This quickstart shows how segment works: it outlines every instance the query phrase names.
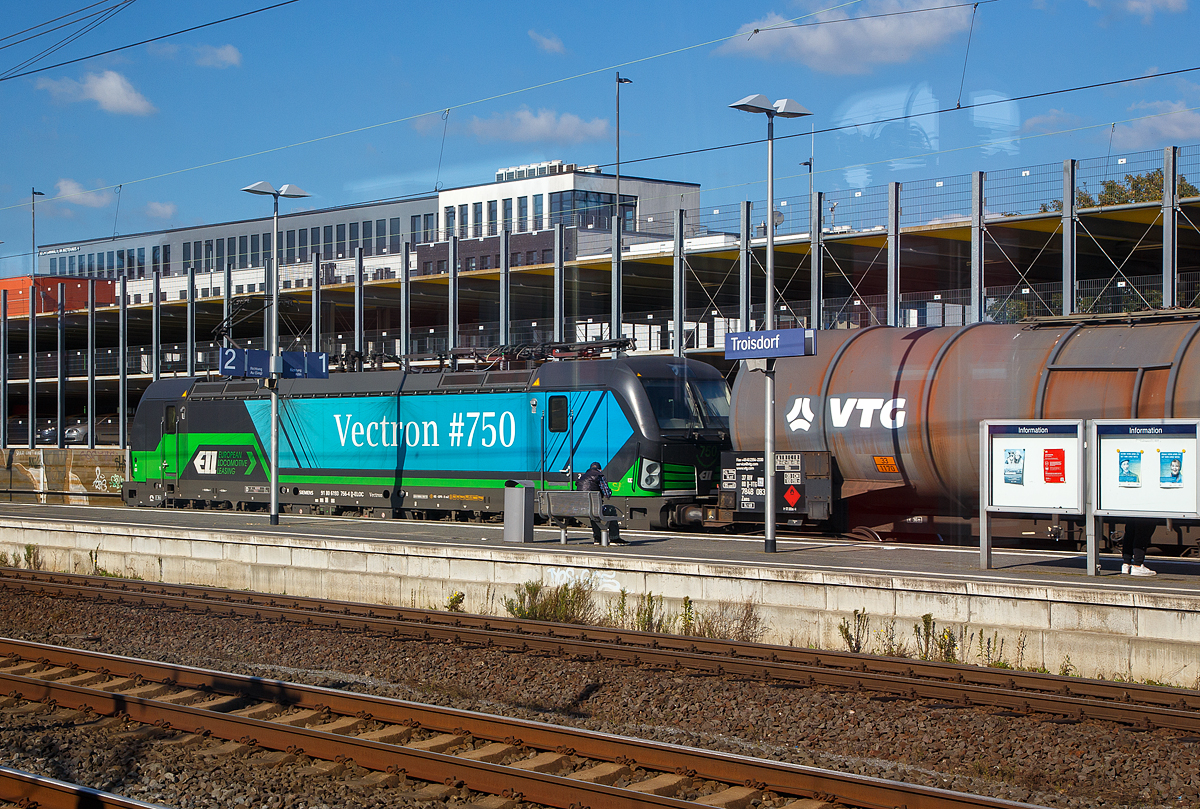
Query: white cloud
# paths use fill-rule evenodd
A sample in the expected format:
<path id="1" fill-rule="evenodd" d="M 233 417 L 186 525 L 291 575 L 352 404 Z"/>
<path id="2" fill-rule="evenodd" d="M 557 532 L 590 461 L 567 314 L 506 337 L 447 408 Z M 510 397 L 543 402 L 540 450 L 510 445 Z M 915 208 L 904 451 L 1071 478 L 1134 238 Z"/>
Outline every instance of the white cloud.
<path id="1" fill-rule="evenodd" d="M 219 47 L 208 45 L 202 45 L 194 47 L 194 59 L 196 66 L 222 68 L 241 65 L 241 55 L 237 48 L 229 43 Z"/>
<path id="2" fill-rule="evenodd" d="M 1135 15 L 1141 16 L 1145 22 L 1149 22 L 1157 12 L 1174 13 L 1180 13 L 1187 10 L 1187 0 L 1087 0 L 1088 4 L 1094 8 L 1117 11 L 1122 11 Z"/>
<path id="3" fill-rule="evenodd" d="M 87 191 L 83 185 L 74 180 L 67 178 L 56 181 L 57 197 L 63 202 L 94 208 L 105 208 L 113 202 L 113 193 L 106 191 Z"/>
<path id="4" fill-rule="evenodd" d="M 528 35 L 536 44 L 542 50 L 548 53 L 561 54 L 565 53 L 565 48 L 561 39 L 556 35 L 552 33 L 542 34 L 530 28 Z"/>
<path id="5" fill-rule="evenodd" d="M 771 13 L 762 19 L 743 25 L 738 32 L 746 35 L 726 42 L 718 51 L 727 54 L 744 54 L 768 60 L 782 58 L 800 61 L 815 70 L 831 73 L 867 73 L 879 64 L 903 63 L 919 57 L 969 28 L 972 14 L 970 7 L 958 8 L 870 19 L 853 19 L 843 10 L 828 11 L 800 21 L 798 26 L 764 30 L 777 25 L 789 25 L 779 14 Z M 858 17 L 907 11 L 924 6 L 920 0 L 867 0 L 854 8 Z M 818 25 L 803 25 L 815 21 L 825 23 Z"/>
<path id="6" fill-rule="evenodd" d="M 152 202 L 147 204 L 145 211 L 146 215 L 153 218 L 166 219 L 170 219 L 174 217 L 177 211 L 177 207 L 175 203 L 169 202 Z"/>
<path id="7" fill-rule="evenodd" d="M 1133 106 L 1134 110 L 1142 109 L 1155 116 L 1117 126 L 1113 132 L 1113 147 L 1123 149 L 1142 149 L 1182 142 L 1193 142 L 1200 138 L 1200 112 L 1190 110 L 1184 102 L 1157 101 L 1153 102 L 1142 102 Z"/>
<path id="8" fill-rule="evenodd" d="M 1052 108 L 1041 114 L 1032 116 L 1026 119 L 1022 127 L 1023 132 L 1033 134 L 1056 132 L 1080 126 L 1083 121 L 1076 115 L 1061 109 Z"/>
<path id="9" fill-rule="evenodd" d="M 66 78 L 59 80 L 44 78 L 38 79 L 37 88 L 47 90 L 56 98 L 65 102 L 71 102 L 91 100 L 96 101 L 104 111 L 120 114 L 147 115 L 157 110 L 143 95 L 139 93 L 123 75 L 115 71 L 107 70 L 100 74 L 89 73 L 81 82 Z"/>
<path id="10" fill-rule="evenodd" d="M 500 141 L 523 142 L 540 141 L 571 144 L 608 137 L 608 120 L 597 118 L 587 122 L 574 114 L 566 113 L 559 115 L 552 110 L 541 109 L 534 113 L 526 107 L 512 112 L 494 115 L 488 119 L 473 117 L 468 124 L 468 131 L 482 141 Z"/>

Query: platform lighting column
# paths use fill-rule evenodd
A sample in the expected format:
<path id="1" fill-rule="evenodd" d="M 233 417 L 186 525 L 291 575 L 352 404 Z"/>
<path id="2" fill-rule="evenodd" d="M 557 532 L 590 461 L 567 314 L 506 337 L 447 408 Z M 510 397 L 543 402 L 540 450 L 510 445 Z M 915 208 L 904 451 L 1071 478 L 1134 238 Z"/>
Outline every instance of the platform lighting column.
<path id="1" fill-rule="evenodd" d="M 985 172 L 977 171 L 972 174 L 971 187 L 972 201 L 971 206 L 970 283 L 970 310 L 967 314 L 969 323 L 983 322 L 985 313 L 984 300 L 985 278 L 985 249 L 984 212 Z"/>
<path id="2" fill-rule="evenodd" d="M 157 382 L 160 378 L 161 364 L 161 278 L 159 270 L 153 270 L 152 293 L 153 298 L 152 307 L 152 343 L 151 348 L 152 366 L 152 380 Z"/>
<path id="3" fill-rule="evenodd" d="M 615 119 L 615 184 L 614 217 L 611 224 L 613 233 L 612 243 L 611 284 L 611 312 L 610 339 L 619 339 L 622 335 L 623 291 L 622 249 L 622 232 L 624 223 L 621 206 L 620 181 L 620 93 L 621 85 L 633 83 L 631 79 L 622 78 L 617 71 L 615 80 L 616 96 Z"/>
<path id="4" fill-rule="evenodd" d="M 313 353 L 319 353 L 321 344 L 321 303 L 320 254 L 314 251 L 311 256 L 312 262 L 311 293 L 311 349 Z"/>
<path id="5" fill-rule="evenodd" d="M 60 449 L 65 447 L 65 424 L 67 364 L 66 339 L 65 283 L 58 283 L 57 288 L 58 295 L 56 324 L 57 328 L 57 355 L 56 359 L 57 375 L 56 439 L 55 446 Z"/>
<path id="6" fill-rule="evenodd" d="M 774 235 L 775 228 L 773 123 L 774 117 L 795 118 L 810 115 L 809 111 L 791 99 L 780 99 L 773 104 L 763 95 L 757 93 L 732 104 L 731 108 L 753 113 L 761 113 L 767 115 L 767 220 L 765 330 L 774 330 L 775 322 Z M 771 553 L 776 552 L 775 520 L 775 412 L 774 360 L 768 358 L 765 373 L 764 471 L 765 479 L 765 532 L 764 552 Z"/>
<path id="7" fill-rule="evenodd" d="M 400 300 L 399 325 L 400 329 L 399 348 L 399 354 L 401 358 L 401 370 L 408 371 L 410 362 L 409 355 L 411 351 L 411 290 L 409 264 L 410 250 L 410 243 L 406 241 L 403 246 L 402 261 L 399 274 L 400 284 L 399 296 Z"/>
<path id="8" fill-rule="evenodd" d="M 279 351 L 279 329 L 278 325 L 279 283 L 278 273 L 271 272 L 272 307 L 269 350 L 271 375 L 270 386 L 271 407 L 270 510 L 270 525 L 279 525 L 279 481 L 278 477 L 279 455 L 279 412 L 278 379 L 281 366 Z M 273 197 L 272 235 L 278 233 L 278 197 L 299 198 L 310 195 L 293 185 L 285 184 L 278 190 L 263 180 L 241 189 L 245 192 Z M 273 235 L 271 253 L 273 253 L 276 239 Z M 276 264 L 272 257 L 267 260 L 270 265 Z"/>
<path id="9" fill-rule="evenodd" d="M 686 316 L 686 288 L 684 240 L 685 209 L 679 209 L 675 212 L 674 223 L 672 305 L 673 309 L 673 355 L 680 358 L 684 357 L 684 344 L 685 334 L 684 323 Z"/>
<path id="10" fill-rule="evenodd" d="M 188 377 L 194 376 L 196 372 L 196 334 L 195 330 L 196 308 L 195 269 L 194 265 L 188 269 L 187 276 L 186 319 L 186 348 L 187 352 L 186 371 Z"/>
<path id="11" fill-rule="evenodd" d="M 36 350 L 37 346 L 36 331 L 37 293 L 36 278 L 30 286 L 28 293 L 28 369 L 27 446 L 31 450 L 36 448 L 35 424 L 36 420 Z"/>
<path id="12" fill-rule="evenodd" d="M 740 208 L 739 270 L 738 297 L 738 313 L 739 325 L 735 331 L 750 331 L 752 300 L 751 271 L 752 262 L 751 241 L 751 216 L 752 204 L 750 200 L 741 201 Z"/>
<path id="13" fill-rule="evenodd" d="M 448 240 L 448 325 L 447 351 L 452 351 L 458 347 L 459 305 L 459 282 L 457 262 L 458 250 L 458 236 L 451 236 Z M 450 368 L 454 368 L 453 361 Z"/>
<path id="14" fill-rule="evenodd" d="M 355 251 L 354 324 L 354 340 L 356 356 L 356 370 L 362 370 L 364 360 L 365 342 L 364 330 L 365 326 L 364 319 L 365 318 L 363 248 L 358 246 Z"/>
<path id="15" fill-rule="evenodd" d="M 1068 316 L 1075 312 L 1076 247 L 1076 179 L 1077 161 L 1068 158 L 1063 164 L 1062 251 L 1062 272 L 1061 315 Z"/>
<path id="16" fill-rule="evenodd" d="M 36 243 L 36 197 L 46 195 L 42 192 L 38 192 L 35 188 L 31 187 L 31 269 L 31 277 L 36 277 L 38 270 L 38 255 Z"/>
<path id="17" fill-rule="evenodd" d="M 890 326 L 899 326 L 900 268 L 900 230 L 901 184 L 897 182 L 890 182 L 888 188 L 887 281 L 886 285 L 887 313 L 886 323 Z"/>
<path id="18" fill-rule="evenodd" d="M 8 312 L 8 290 L 0 290 L 0 449 L 6 448 L 8 444 L 8 415 L 9 411 L 8 390 L 8 348 L 9 327 Z"/>
<path id="19" fill-rule="evenodd" d="M 565 225 L 560 221 L 554 225 L 554 260 L 553 283 L 553 314 L 552 339 L 555 343 L 564 341 L 565 322 Z"/>
<path id="20" fill-rule="evenodd" d="M 222 306 L 223 322 L 225 326 L 224 334 L 223 347 L 232 347 L 232 325 L 231 321 L 232 305 L 232 272 L 233 266 L 232 262 L 227 262 L 224 271 L 223 283 L 224 283 Z"/>
<path id="21" fill-rule="evenodd" d="M 118 356 L 118 419 L 119 445 L 122 450 L 128 450 L 127 420 L 128 402 L 128 329 L 127 280 L 123 270 L 119 279 Z M 125 474 L 130 475 L 128 467 Z"/>
<path id="22" fill-rule="evenodd" d="M 94 449 L 96 429 L 95 416 L 96 347 L 95 310 L 95 299 L 96 279 L 91 277 L 88 281 L 87 302 L 88 319 L 87 326 L 87 400 L 86 404 L 88 435 L 88 449 Z"/>
<path id="23" fill-rule="evenodd" d="M 511 266 L 510 245 L 511 235 L 509 229 L 505 228 L 501 234 L 501 257 L 499 287 L 499 346 L 506 346 L 510 340 L 510 316 Z"/>
<path id="24" fill-rule="evenodd" d="M 823 238 L 822 234 L 824 193 L 815 191 L 811 193 L 810 208 L 810 237 L 809 252 L 810 274 L 810 306 L 809 327 L 819 331 L 823 326 Z"/>

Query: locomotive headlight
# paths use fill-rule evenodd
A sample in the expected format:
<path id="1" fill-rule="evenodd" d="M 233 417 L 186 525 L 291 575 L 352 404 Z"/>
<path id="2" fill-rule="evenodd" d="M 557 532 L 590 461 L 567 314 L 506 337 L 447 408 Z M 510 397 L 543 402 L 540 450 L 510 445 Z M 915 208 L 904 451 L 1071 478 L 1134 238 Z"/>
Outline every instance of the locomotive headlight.
<path id="1" fill-rule="evenodd" d="M 659 462 L 643 459 L 641 469 L 641 477 L 640 482 L 641 488 L 649 490 L 662 488 L 662 466 Z"/>

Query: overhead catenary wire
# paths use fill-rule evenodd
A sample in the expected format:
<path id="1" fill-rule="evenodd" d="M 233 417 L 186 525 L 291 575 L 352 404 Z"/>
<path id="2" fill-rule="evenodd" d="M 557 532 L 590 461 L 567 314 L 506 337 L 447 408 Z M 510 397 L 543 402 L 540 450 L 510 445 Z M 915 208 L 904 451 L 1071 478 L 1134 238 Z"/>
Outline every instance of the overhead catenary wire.
<path id="1" fill-rule="evenodd" d="M 78 23 L 95 16 L 105 13 L 109 9 L 102 9 L 76 18 L 42 31 L 37 30 L 77 15 L 107 3 L 113 2 L 113 0 L 100 0 L 100 1 L 84 7 L 68 14 L 57 17 L 46 22 L 0 38 L 0 44 L 28 33 L 30 35 L 15 42 L 0 45 L 1 50 L 41 37 Z M 116 0 L 118 5 L 128 0 Z"/>
<path id="2" fill-rule="evenodd" d="M 123 0 L 125 1 L 105 11 L 96 19 L 87 24 L 81 29 L 66 36 L 54 44 L 0 74 L 0 82 L 26 67 L 32 65 L 72 43 L 98 27 L 132 4 L 136 0 Z"/>

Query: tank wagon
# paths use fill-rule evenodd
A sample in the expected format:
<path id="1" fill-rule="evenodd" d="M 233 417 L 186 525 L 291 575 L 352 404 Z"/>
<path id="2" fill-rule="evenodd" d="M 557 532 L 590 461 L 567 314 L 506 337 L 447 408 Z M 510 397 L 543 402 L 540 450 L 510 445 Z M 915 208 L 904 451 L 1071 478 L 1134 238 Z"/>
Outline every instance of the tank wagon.
<path id="1" fill-rule="evenodd" d="M 280 506 L 285 512 L 393 517 L 487 518 L 501 515 L 506 480 L 526 480 L 539 489 L 570 489 L 576 472 L 600 461 L 627 524 L 638 528 L 699 524 L 704 516 L 698 504 L 711 494 L 722 450 L 728 448 L 729 389 L 720 372 L 701 362 L 661 357 L 550 361 L 532 369 L 414 373 L 395 371 L 337 374 L 327 379 L 280 380 Z M 270 392 L 255 380 L 179 378 L 152 383 L 139 402 L 131 434 L 130 477 L 122 492 L 127 505 L 256 510 L 269 508 Z"/>
<path id="2" fill-rule="evenodd" d="M 1012 325 L 976 324 L 959 328 L 869 328 L 819 333 L 816 356 L 780 359 L 776 365 L 776 446 L 778 452 L 829 452 L 840 480 L 841 528 L 867 527 L 881 533 L 952 533 L 970 531 L 979 506 L 979 422 L 984 419 L 1200 417 L 1200 318 L 1189 316 L 1122 317 L 1086 322 L 1052 318 Z M 763 444 L 763 374 L 742 373 L 732 389 L 731 432 L 734 449 L 761 452 Z M 1200 535 L 1195 526 L 1171 525 L 1156 536 L 1156 545 L 1196 546 Z M 1036 528 L 1014 533 L 1055 538 L 1061 524 L 1043 519 Z"/>

